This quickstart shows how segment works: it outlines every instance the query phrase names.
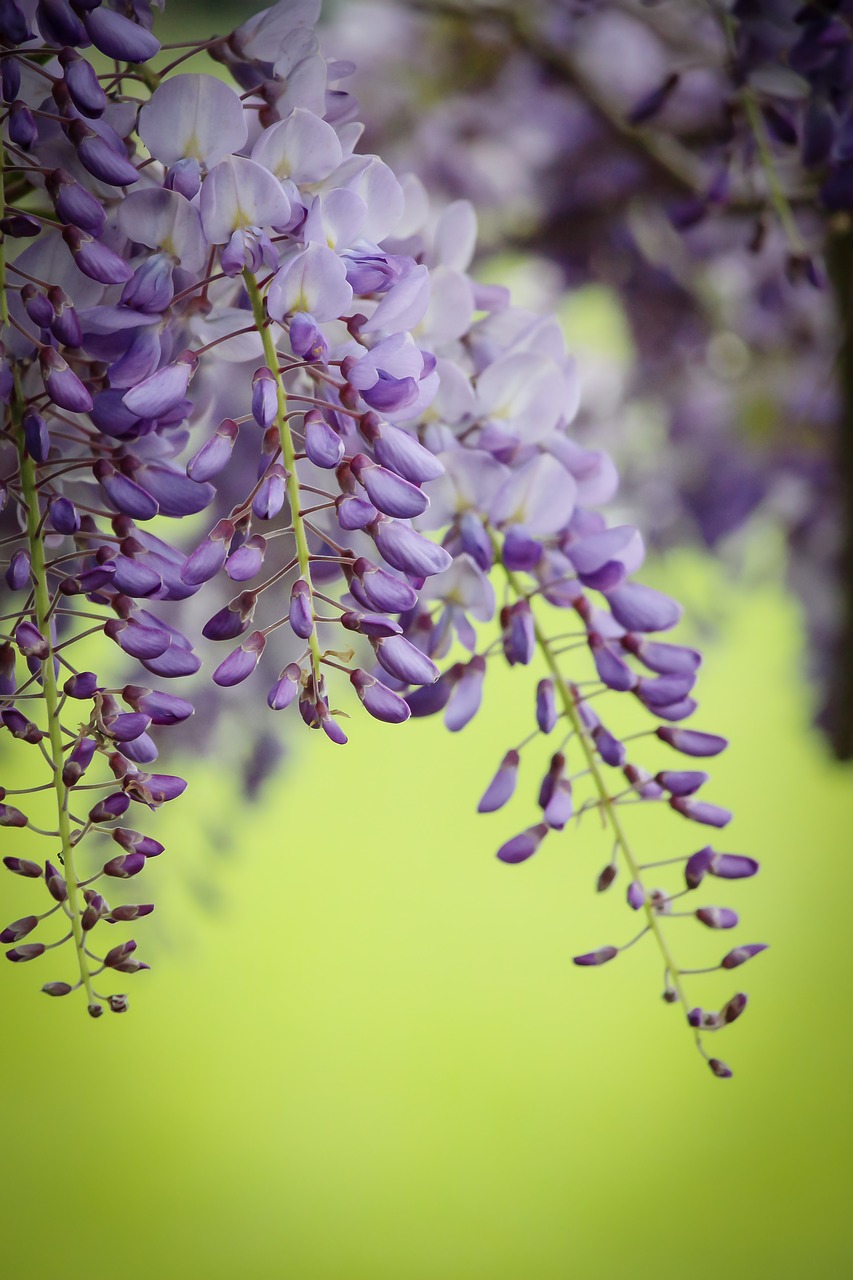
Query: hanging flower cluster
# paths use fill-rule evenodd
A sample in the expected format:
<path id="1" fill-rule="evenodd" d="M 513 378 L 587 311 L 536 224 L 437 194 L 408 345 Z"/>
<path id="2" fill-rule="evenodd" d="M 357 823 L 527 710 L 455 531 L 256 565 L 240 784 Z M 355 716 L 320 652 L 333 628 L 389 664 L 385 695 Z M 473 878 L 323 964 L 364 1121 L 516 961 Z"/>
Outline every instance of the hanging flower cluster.
<path id="1" fill-rule="evenodd" d="M 25 744 L 43 779 L 25 792 L 3 792 L 0 824 L 37 831 L 51 846 L 45 864 L 9 855 L 9 871 L 43 881 L 53 905 L 3 930 L 9 960 L 24 963 L 70 941 L 77 958 L 73 981 L 50 981 L 42 989 L 56 997 L 83 988 L 91 1015 L 127 1008 L 126 996 L 99 994 L 102 971 L 136 972 L 135 941 L 98 949 L 93 928 L 148 915 L 152 904 L 109 906 L 109 884 L 136 876 L 163 846 L 126 822 L 180 795 L 183 779 L 155 771 L 157 731 L 193 714 L 182 683 L 199 669 L 194 629 L 223 649 L 211 678 L 221 691 L 242 684 L 341 745 L 347 741 L 335 703 L 349 684 L 371 717 L 393 724 L 442 711 L 449 731 L 460 731 L 479 710 L 487 671 L 499 663 L 532 668 L 531 736 L 507 751 L 479 806 L 497 811 L 511 798 L 522 759 L 549 737 L 536 820 L 498 849 L 502 863 L 522 863 L 593 807 L 611 831 L 614 853 L 597 886 L 610 886 L 620 860 L 629 876 L 628 905 L 663 952 L 666 1000 L 678 1002 L 716 1076 L 731 1074 L 700 1037 L 738 1017 L 747 999 L 739 993 L 717 1014 L 691 1007 L 663 923 L 685 914 L 711 929 L 733 928 L 735 912 L 712 904 L 677 912 L 674 902 L 710 881 L 753 875 L 754 860 L 708 847 L 684 852 L 681 891 L 652 888 L 625 831 L 625 805 L 659 803 L 698 825 L 724 828 L 730 813 L 697 795 L 708 774 L 676 765 L 651 772 L 634 759 L 634 741 L 695 760 L 718 754 L 725 739 L 682 725 L 693 712 L 698 652 L 658 639 L 681 615 L 672 599 L 631 579 L 644 557 L 638 531 L 608 524 L 596 508 L 613 497 L 617 477 L 608 457 L 571 439 L 578 384 L 557 323 L 513 307 L 505 289 L 480 285 L 468 273 L 477 234 L 471 206 L 459 201 L 435 216 L 417 179 L 399 180 L 377 156 L 358 153 L 357 103 L 340 85 L 352 66 L 320 56 L 315 30 L 320 0 L 284 0 L 205 47 L 234 80 L 177 70 L 196 47 L 157 73 L 146 66 L 159 49 L 144 0 L 117 11 L 96 3 L 10 0 L 0 7 L 4 120 L 4 340 L 6 588 L 0 693 L 2 727 Z M 137 663 L 123 685 L 72 664 L 76 653 L 97 651 Z M 650 726 L 620 739 L 610 692 L 652 717 Z M 30 791 L 52 796 L 54 826 L 37 829 L 25 812 Z M 69 926 L 56 942 L 25 941 L 54 913 Z M 610 945 L 574 958 L 578 965 L 601 965 L 625 949 Z M 763 947 L 730 949 L 719 967 L 735 968 Z"/>

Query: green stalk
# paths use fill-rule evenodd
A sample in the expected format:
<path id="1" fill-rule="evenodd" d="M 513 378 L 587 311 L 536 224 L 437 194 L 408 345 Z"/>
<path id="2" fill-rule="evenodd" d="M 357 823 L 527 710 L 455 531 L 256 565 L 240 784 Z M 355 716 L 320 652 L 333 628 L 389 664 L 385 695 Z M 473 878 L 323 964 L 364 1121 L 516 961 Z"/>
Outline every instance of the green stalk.
<path id="1" fill-rule="evenodd" d="M 284 466 L 286 473 L 286 488 L 293 526 L 300 575 L 308 584 L 312 616 L 315 612 L 310 572 L 310 556 L 305 525 L 300 512 L 301 495 L 296 468 L 296 451 L 287 419 L 287 402 L 286 391 L 279 369 L 279 359 L 265 312 L 263 299 L 255 277 L 248 269 L 244 269 L 243 277 L 250 301 L 256 327 L 262 340 L 266 362 L 276 381 L 277 401 L 276 424 L 278 428 Z M 309 642 L 315 685 L 319 688 L 321 654 L 315 628 L 311 634 Z"/>
<path id="2" fill-rule="evenodd" d="M 51 651 L 42 664 L 43 695 L 46 712 L 61 850 L 68 895 L 64 908 L 69 916 L 81 979 L 90 1006 L 98 1003 L 92 986 L 81 919 L 80 892 L 74 857 L 74 852 L 68 808 L 68 791 L 62 778 L 64 760 L 63 743 L 59 715 L 59 699 L 49 618 L 50 600 L 45 563 L 44 543 L 39 526 L 40 522 L 35 465 L 26 452 L 19 420 L 21 402 L 20 381 L 16 376 L 16 401 L 13 411 L 13 420 L 18 429 L 18 448 L 20 460 L 22 495 L 27 507 L 27 532 L 34 589 L 34 611 L 37 625 Z"/>
<path id="3" fill-rule="evenodd" d="M 623 858 L 632 880 L 643 883 L 638 861 L 633 851 L 614 801 L 610 795 L 593 742 L 576 706 L 574 699 L 562 674 L 552 646 L 534 613 L 533 617 L 536 641 L 545 662 L 552 677 L 567 719 L 580 743 L 589 773 L 599 796 L 599 807 L 612 832 L 615 843 Z M 681 971 L 673 957 L 661 925 L 661 918 L 647 899 L 643 907 L 650 930 L 661 952 L 671 985 L 686 1016 L 691 1008 L 681 980 Z M 519 599 L 526 599 L 527 593 L 518 576 L 503 563 L 499 539 L 491 534 L 496 557 L 504 572 L 511 588 Z M 696 1043 L 701 1053 L 707 1058 L 698 1029 L 692 1028 Z"/>

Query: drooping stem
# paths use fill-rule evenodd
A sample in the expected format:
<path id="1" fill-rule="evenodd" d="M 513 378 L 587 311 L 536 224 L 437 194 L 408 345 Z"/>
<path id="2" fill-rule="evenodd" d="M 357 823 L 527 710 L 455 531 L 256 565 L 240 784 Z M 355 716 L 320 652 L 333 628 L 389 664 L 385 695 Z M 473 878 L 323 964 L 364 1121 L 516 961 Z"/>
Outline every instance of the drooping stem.
<path id="1" fill-rule="evenodd" d="M 26 451 L 19 419 L 22 399 L 19 376 L 17 378 L 12 414 L 17 436 L 21 475 L 21 490 L 27 512 L 27 534 L 33 582 L 35 622 L 50 650 L 42 665 L 42 692 L 46 711 L 50 762 L 56 799 L 58 830 L 68 897 L 64 905 L 70 921 L 80 975 L 90 1007 L 98 1003 L 92 986 L 81 919 L 80 888 L 76 870 L 68 804 L 68 791 L 62 776 L 65 757 L 59 715 L 59 694 L 56 678 L 54 648 L 51 637 L 50 598 L 38 501 L 35 464 Z"/>
<path id="2" fill-rule="evenodd" d="M 624 861 L 632 880 L 642 885 L 643 881 L 639 861 L 634 853 L 618 811 L 614 798 L 610 794 L 593 742 L 578 710 L 575 700 L 561 671 L 552 644 L 534 613 L 533 620 L 537 645 L 552 677 L 566 717 L 580 743 L 590 777 L 598 794 L 598 806 L 613 835 L 614 843 Z M 681 980 L 681 970 L 673 957 L 661 923 L 661 919 L 646 893 L 643 908 L 646 915 L 648 927 L 661 953 L 668 976 L 668 982 L 687 1016 L 691 1008 Z M 527 592 L 516 574 L 504 564 L 499 540 L 491 534 L 496 557 L 518 599 L 526 599 Z M 694 1038 L 701 1053 L 707 1058 L 699 1031 L 693 1027 Z"/>
<path id="3" fill-rule="evenodd" d="M 243 276 L 251 305 L 256 327 L 261 337 L 268 368 L 275 379 L 277 398 L 276 423 L 279 433 L 283 463 L 286 473 L 286 488 L 290 509 L 300 574 L 309 587 L 312 617 L 315 612 L 310 573 L 310 554 L 305 521 L 300 513 L 301 501 L 300 487 L 296 469 L 296 451 L 287 416 L 287 395 L 279 369 L 279 360 L 259 287 L 254 276 L 248 269 L 244 269 Z M 309 640 L 313 672 L 318 688 L 320 675 L 320 651 L 315 628 Z"/>

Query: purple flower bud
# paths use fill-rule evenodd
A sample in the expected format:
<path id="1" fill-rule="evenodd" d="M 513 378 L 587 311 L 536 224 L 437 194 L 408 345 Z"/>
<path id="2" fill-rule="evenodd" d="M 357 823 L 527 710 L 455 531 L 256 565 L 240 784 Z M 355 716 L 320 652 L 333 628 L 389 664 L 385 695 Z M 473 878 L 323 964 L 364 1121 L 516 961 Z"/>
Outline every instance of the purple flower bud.
<path id="1" fill-rule="evenodd" d="M 183 698 L 160 691 L 144 691 L 137 696 L 129 697 L 129 687 L 124 690 L 124 696 L 139 711 L 144 713 L 154 725 L 168 726 L 181 723 L 194 714 L 193 704 Z"/>
<path id="2" fill-rule="evenodd" d="M 27 826 L 28 820 L 20 810 L 13 806 L 4 803 L 0 803 L 0 827 L 19 828 L 23 828 Z"/>
<path id="3" fill-rule="evenodd" d="M 410 708 L 412 715 L 417 718 L 436 714 L 445 708 L 461 675 L 461 668 L 454 667 L 442 675 L 434 684 L 421 687 L 406 694 L 405 699 Z"/>
<path id="4" fill-rule="evenodd" d="M 66 680 L 63 689 L 68 696 L 77 699 L 85 700 L 92 697 L 99 687 L 97 675 L 93 672 L 80 672 Z"/>
<path id="5" fill-rule="evenodd" d="M 0 721 L 3 725 L 16 739 L 37 745 L 45 735 L 34 723 L 30 721 L 17 709 L 12 708 L 0 711 Z"/>
<path id="6" fill-rule="evenodd" d="M 95 824 L 111 821 L 121 816 L 129 807 L 130 802 L 127 796 L 122 792 L 116 792 L 97 803 L 89 812 L 89 820 Z"/>
<path id="7" fill-rule="evenodd" d="M 133 922 L 150 914 L 154 911 L 154 904 L 143 904 L 135 905 L 127 904 L 115 908 L 109 913 L 110 917 L 110 922 L 119 923 Z"/>
<path id="8" fill-rule="evenodd" d="M 461 675 L 457 676 L 456 684 L 445 717 L 445 725 L 450 732 L 458 732 L 472 720 L 479 710 L 481 705 L 486 666 L 486 659 L 480 655 L 475 655 L 468 663 L 461 667 Z"/>
<path id="9" fill-rule="evenodd" d="M 709 1067 L 717 1078 L 731 1078 L 733 1074 L 732 1070 L 722 1061 L 712 1057 L 708 1062 Z"/>
<path id="10" fill-rule="evenodd" d="M 29 411 L 24 415 L 23 426 L 25 443 L 28 454 L 38 464 L 46 462 L 50 451 L 50 437 L 46 422 L 41 415 L 33 411 Z"/>
<path id="11" fill-rule="evenodd" d="M 335 469 L 344 457 L 345 445 L 340 437 L 318 412 L 312 411 L 306 415 L 304 422 L 305 450 L 310 461 L 320 468 Z"/>
<path id="12" fill-rule="evenodd" d="M 498 770 L 480 800 L 477 811 L 483 813 L 496 811 L 503 807 L 512 796 L 516 788 L 520 758 L 518 752 L 513 749 L 506 753 Z"/>
<path id="13" fill-rule="evenodd" d="M 33 115 L 25 103 L 20 100 L 16 100 L 10 105 L 8 117 L 8 128 L 10 140 L 23 150 L 28 150 L 38 138 L 38 130 Z"/>
<path id="14" fill-rule="evenodd" d="M 0 229 L 5 235 L 15 238 L 31 238 L 40 234 L 43 224 L 34 217 L 23 213 L 13 213 L 0 218 Z"/>
<path id="15" fill-rule="evenodd" d="M 106 728 L 108 735 L 116 741 L 123 743 L 131 743 L 147 730 L 151 722 L 150 717 L 140 712 L 131 712 L 127 713 L 121 713 L 111 719 Z"/>
<path id="16" fill-rule="evenodd" d="M 413 608 L 417 601 L 417 594 L 408 582 L 393 575 L 364 558 L 359 558 L 353 563 L 352 571 L 363 590 L 368 607 L 392 613 L 403 613 Z"/>
<path id="17" fill-rule="evenodd" d="M 706 802 L 694 800 L 693 798 L 673 795 L 670 799 L 670 806 L 686 818 L 703 824 L 721 828 L 725 826 L 731 821 L 732 813 L 724 808 Z"/>
<path id="18" fill-rule="evenodd" d="M 311 588 L 305 579 L 299 578 L 294 583 L 291 590 L 289 609 L 289 621 L 294 632 L 300 639 L 308 639 L 314 630 L 312 607 Z"/>
<path id="19" fill-rule="evenodd" d="M 137 948 L 136 940 L 129 939 L 108 950 L 104 958 L 104 965 L 108 968 L 115 968 L 124 963 L 133 953 Z"/>
<path id="20" fill-rule="evenodd" d="M 50 654 L 50 647 L 48 642 L 34 623 L 24 619 L 17 626 L 15 632 L 15 642 L 22 655 L 26 657 L 32 656 L 42 661 L 47 659 Z"/>
<path id="21" fill-rule="evenodd" d="M 684 700 L 694 685 L 696 677 L 691 673 L 680 675 L 659 676 L 654 678 L 643 677 L 638 680 L 634 691 L 642 703 L 652 712 L 661 713 L 666 709 Z"/>
<path id="22" fill-rule="evenodd" d="M 738 993 L 729 1000 L 720 1012 L 723 1023 L 727 1025 L 736 1020 L 744 1011 L 748 1001 L 747 995 L 743 993 Z"/>
<path id="23" fill-rule="evenodd" d="M 341 529 L 347 532 L 365 528 L 378 518 L 379 512 L 367 499 L 351 494 L 339 495 L 335 502 L 337 519 Z"/>
<path id="24" fill-rule="evenodd" d="M 96 237 L 102 233 L 106 220 L 106 212 L 100 202 L 64 169 L 56 169 L 49 174 L 46 180 L 46 187 L 53 201 L 58 218 L 64 225 L 72 225 L 89 234 Z"/>
<path id="25" fill-rule="evenodd" d="M 554 684 L 550 678 L 546 678 L 539 681 L 536 694 L 536 723 L 541 733 L 548 734 L 552 731 L 557 721 L 557 713 Z"/>
<path id="26" fill-rule="evenodd" d="M 17 963 L 26 962 L 39 957 L 45 953 L 46 945 L 39 943 L 33 943 L 14 948 L 6 952 L 6 957 L 10 962 Z"/>
<path id="27" fill-rule="evenodd" d="M 759 869 L 759 864 L 755 859 L 742 855 L 719 853 L 714 853 L 709 870 L 711 874 L 719 878 L 728 879 L 748 878 L 756 874 Z"/>
<path id="28" fill-rule="evenodd" d="M 563 777 L 556 780 L 552 793 L 544 810 L 543 815 L 546 824 L 553 829 L 562 830 L 571 819 L 574 812 L 572 786 L 568 778 Z"/>
<path id="29" fill-rule="evenodd" d="M 688 889 L 696 889 L 710 869 L 714 855 L 713 849 L 708 845 L 690 856 L 685 864 L 685 878 Z"/>
<path id="30" fill-rule="evenodd" d="M 645 891 L 641 883 L 637 881 L 632 881 L 628 888 L 626 897 L 628 905 L 634 910 L 638 910 L 645 904 L 646 898 Z"/>
<path id="31" fill-rule="evenodd" d="M 663 675 L 683 675 L 695 672 L 701 664 L 701 654 L 696 650 L 673 644 L 649 641 L 629 634 L 622 638 L 622 645 L 637 657 L 647 668 Z"/>
<path id="32" fill-rule="evenodd" d="M 13 873 L 26 878 L 40 878 L 42 875 L 42 869 L 38 864 L 30 860 L 9 856 L 3 857 L 3 862 L 7 869 Z M 20 825 L 16 823 L 14 825 Z"/>
<path id="33" fill-rule="evenodd" d="M 664 770 L 655 775 L 655 781 L 665 790 L 674 796 L 688 796 L 693 794 L 701 788 L 709 779 L 709 775 L 701 771 L 678 771 Z"/>
<path id="34" fill-rule="evenodd" d="M 198 193 L 201 185 L 201 170 L 198 160 L 193 157 L 189 157 L 178 161 L 168 169 L 164 185 L 168 190 L 173 190 L 182 195 L 188 200 L 192 200 Z"/>
<path id="35" fill-rule="evenodd" d="M 39 358 L 41 372 L 47 394 L 53 403 L 73 413 L 88 413 L 93 407 L 92 397 L 86 387 L 54 348 L 48 347 L 40 349 Z"/>
<path id="36" fill-rule="evenodd" d="M 244 592 L 211 617 L 202 629 L 202 634 L 205 638 L 216 641 L 231 640 L 244 633 L 247 629 L 252 618 L 258 597 L 252 592 Z"/>
<path id="37" fill-rule="evenodd" d="M 31 563 L 29 553 L 24 550 L 19 550 L 14 554 L 6 571 L 5 578 L 7 585 L 11 591 L 19 591 L 24 589 L 30 582 Z"/>
<path id="38" fill-rule="evenodd" d="M 108 57 L 122 62 L 143 63 L 155 55 L 160 50 L 160 43 L 151 32 L 116 11 L 101 6 L 85 13 L 82 20 L 89 37 L 97 49 Z"/>
<path id="39" fill-rule="evenodd" d="M 351 610 L 342 614 L 340 620 L 345 629 L 374 638 L 379 638 L 402 634 L 402 629 L 399 624 L 381 614 L 373 613 L 362 613 Z"/>
<path id="40" fill-rule="evenodd" d="M 51 332 L 60 344 L 70 348 L 80 348 L 83 343 L 82 327 L 76 310 L 67 295 L 59 287 L 54 287 L 49 290 L 49 297 L 54 309 L 54 314 L 50 324 Z"/>
<path id="41" fill-rule="evenodd" d="M 39 916 L 31 915 L 16 920 L 0 932 L 0 942 L 4 945 L 17 942 L 31 933 L 37 926 L 39 922 Z"/>
<path id="42" fill-rule="evenodd" d="M 173 267 L 172 262 L 166 254 L 156 254 L 137 267 L 123 289 L 120 300 L 122 305 L 152 316 L 161 316 L 170 305 L 174 296 Z M 113 374 L 113 386 L 116 379 Z"/>
<path id="43" fill-rule="evenodd" d="M 525 861 L 535 853 L 549 830 L 548 826 L 543 822 L 527 829 L 501 846 L 496 855 L 498 859 L 507 864 L 517 864 Z"/>
<path id="44" fill-rule="evenodd" d="M 189 462 L 186 469 L 188 477 L 199 483 L 208 481 L 220 473 L 229 462 L 239 433 L 239 426 L 232 419 L 224 419 L 219 425 L 216 432 L 198 451 Z"/>
<path id="45" fill-rule="evenodd" d="M 164 852 L 164 846 L 153 838 L 129 828 L 115 828 L 111 833 L 113 840 L 121 846 L 128 853 L 136 852 L 142 854 L 146 859 L 158 856 Z"/>
<path id="46" fill-rule="evenodd" d="M 240 582 L 250 580 L 258 575 L 262 567 L 267 547 L 266 539 L 259 535 L 254 535 L 228 557 L 225 566 L 227 575 L 231 580 Z"/>
<path id="47" fill-rule="evenodd" d="M 311 315 L 303 312 L 297 312 L 291 317 L 289 332 L 291 347 L 294 355 L 310 363 L 327 361 L 329 353 L 329 346 L 321 328 Z"/>
<path id="48" fill-rule="evenodd" d="M 728 745 L 727 740 L 719 736 L 688 729 L 675 728 L 670 726 L 659 726 L 655 731 L 658 738 L 683 754 L 695 757 L 707 757 L 719 755 Z"/>
<path id="49" fill-rule="evenodd" d="M 286 478 L 284 470 L 280 464 L 276 463 L 269 468 L 253 500 L 252 509 L 255 515 L 262 520 L 272 520 L 278 515 L 284 505 L 286 493 Z"/>
<path id="50" fill-rule="evenodd" d="M 25 15 L 16 0 L 5 0 L 0 7 L 0 34 L 7 43 L 12 46 L 20 45 L 33 38 Z M 17 65 L 11 57 L 3 59 L 5 73 L 5 64 Z M 7 102 L 10 96 L 6 89 L 6 81 L 4 76 L 4 98 Z M 20 73 L 18 69 L 16 93 L 20 85 Z"/>
<path id="51" fill-rule="evenodd" d="M 431 684 L 439 678 L 439 670 L 429 657 L 416 647 L 402 635 L 394 635 L 389 637 L 373 641 L 373 646 L 380 664 L 392 675 L 406 684 L 423 685 Z"/>
<path id="52" fill-rule="evenodd" d="M 384 424 L 372 440 L 375 456 L 382 466 L 395 472 L 413 484 L 418 484 L 435 479 L 444 474 L 444 465 L 414 437 L 402 429 Z"/>
<path id="53" fill-rule="evenodd" d="M 107 876 L 125 879 L 130 878 L 140 873 L 144 869 L 146 858 L 140 853 L 135 852 L 127 854 L 118 855 L 104 864 L 103 871 Z"/>
<path id="54" fill-rule="evenodd" d="M 638 678 L 625 661 L 616 654 L 598 632 L 594 631 L 589 633 L 588 641 L 598 675 L 604 684 L 615 691 L 626 692 L 636 688 L 639 682 Z"/>
<path id="55" fill-rule="evenodd" d="M 45 43 L 61 46 L 84 46 L 90 43 L 83 25 L 71 9 L 68 0 L 38 0 L 36 12 L 39 29 Z"/>
<path id="56" fill-rule="evenodd" d="M 66 47 L 59 53 L 59 61 L 64 71 L 64 79 L 72 100 L 78 111 L 90 118 L 96 118 L 102 115 L 107 104 L 107 98 L 102 88 L 92 65 L 73 50 Z"/>
<path id="57" fill-rule="evenodd" d="M 170 643 L 170 636 L 167 631 L 155 626 L 145 625 L 135 621 L 124 621 L 120 619 L 112 619 L 104 625 L 104 633 L 130 655 L 139 659 L 156 658 L 166 651 Z"/>
<path id="58" fill-rule="evenodd" d="M 605 946 L 594 951 L 573 957 L 573 963 L 581 967 L 596 966 L 606 963 L 616 957 L 618 953 L 618 948 L 611 946 Z"/>
<path id="59" fill-rule="evenodd" d="M 420 488 L 389 470 L 373 462 L 363 454 L 356 454 L 349 465 L 352 473 L 364 487 L 373 505 L 386 515 L 405 519 L 412 518 L 424 512 L 429 505 L 429 500 Z"/>
<path id="60" fill-rule="evenodd" d="M 300 689 L 301 683 L 301 670 L 298 664 L 290 663 L 281 673 L 277 681 L 270 690 L 267 699 L 268 705 L 271 709 L 276 711 L 285 709 L 293 701 Z"/>
<path id="61" fill-rule="evenodd" d="M 241 645 L 230 654 L 214 671 L 212 678 L 215 683 L 222 687 L 229 687 L 240 683 L 253 673 L 265 646 L 266 640 L 262 631 L 256 631 L 251 633 Z"/>
<path id="62" fill-rule="evenodd" d="M 151 809 L 160 804 L 167 804 L 169 800 L 175 800 L 187 790 L 187 784 L 182 778 L 174 777 L 169 773 L 138 773 L 124 779 L 124 789 L 131 798 L 141 804 L 146 804 Z"/>
<path id="63" fill-rule="evenodd" d="M 407 525 L 395 520 L 382 520 L 374 522 L 368 530 L 372 537 L 382 558 L 392 567 L 417 577 L 428 577 L 442 572 L 450 566 L 452 558 L 446 550 L 425 538 Z"/>
<path id="64" fill-rule="evenodd" d="M 130 265 L 100 241 L 72 226 L 66 226 L 61 234 L 73 255 L 78 269 L 84 274 L 97 282 L 107 285 L 121 284 L 131 279 L 133 270 Z"/>
<path id="65" fill-rule="evenodd" d="M 618 869 L 614 863 L 608 863 L 602 870 L 597 879 L 596 888 L 596 892 L 604 892 L 610 887 L 617 877 Z"/>
<path id="66" fill-rule="evenodd" d="M 491 540 L 485 530 L 479 517 L 472 512 L 464 512 L 459 521 L 459 532 L 462 550 L 469 555 L 484 573 L 488 573 L 492 568 L 494 556 Z"/>
<path id="67" fill-rule="evenodd" d="M 727 908 L 711 907 L 699 908 L 695 913 L 697 919 L 710 928 L 719 929 L 727 929 L 735 927 L 738 922 L 738 915 L 732 910 Z"/>
<path id="68" fill-rule="evenodd" d="M 31 321 L 41 329 L 49 328 L 54 314 L 52 305 L 46 295 L 31 284 L 27 284 L 21 290 L 21 296 L 27 314 Z"/>
<path id="69" fill-rule="evenodd" d="M 510 571 L 530 571 L 537 565 L 542 555 L 542 545 L 516 526 L 512 526 L 505 535 L 502 552 L 503 563 Z"/>
<path id="70" fill-rule="evenodd" d="M 42 992 L 53 997 L 59 997 L 69 994 L 73 989 L 71 985 L 66 982 L 57 981 L 47 983 L 41 988 Z"/>
<path id="71" fill-rule="evenodd" d="M 624 766 L 627 756 L 624 744 L 617 739 L 603 725 L 598 725 L 593 732 L 593 738 L 597 751 L 604 763 L 612 767 L 619 768 Z"/>
<path id="72" fill-rule="evenodd" d="M 501 610 L 502 641 L 505 657 L 510 665 L 529 665 L 535 652 L 536 641 L 535 626 L 529 603 L 525 600 L 519 600 L 512 605 Z"/>
<path id="73" fill-rule="evenodd" d="M 198 363 L 197 357 L 191 351 L 185 351 L 174 362 L 164 366 L 129 390 L 121 399 L 125 407 L 140 418 L 159 418 L 174 408 L 185 398 L 190 378 L 194 373 Z"/>
<path id="74" fill-rule="evenodd" d="M 721 962 L 721 967 L 726 970 L 738 967 L 767 948 L 767 944 L 746 944 L 734 948 L 724 956 Z"/>
<path id="75" fill-rule="evenodd" d="M 252 381 L 252 392 L 251 409 L 253 417 L 260 427 L 264 429 L 269 427 L 275 422 L 278 409 L 278 395 L 276 379 L 268 367 L 262 366 L 255 371 Z"/>
<path id="76" fill-rule="evenodd" d="M 639 583 L 629 582 L 606 596 L 615 620 L 628 631 L 645 633 L 666 630 L 676 625 L 681 616 L 681 607 L 673 600 L 652 588 Z"/>
<path id="77" fill-rule="evenodd" d="M 350 680 L 362 704 L 371 716 L 386 723 L 398 724 L 407 720 L 411 713 L 408 704 L 397 694 L 365 671 L 357 669 L 350 674 Z"/>
<path id="78" fill-rule="evenodd" d="M 45 880 L 48 891 L 55 901 L 61 903 L 66 901 L 68 895 L 66 882 L 56 867 L 48 861 L 45 864 Z"/>
<path id="79" fill-rule="evenodd" d="M 235 528 L 230 520 L 220 520 L 214 527 L 208 536 L 191 554 L 185 562 L 180 574 L 182 581 L 190 585 L 200 585 L 214 577 L 222 568 L 226 560 L 227 548 L 234 536 Z"/>

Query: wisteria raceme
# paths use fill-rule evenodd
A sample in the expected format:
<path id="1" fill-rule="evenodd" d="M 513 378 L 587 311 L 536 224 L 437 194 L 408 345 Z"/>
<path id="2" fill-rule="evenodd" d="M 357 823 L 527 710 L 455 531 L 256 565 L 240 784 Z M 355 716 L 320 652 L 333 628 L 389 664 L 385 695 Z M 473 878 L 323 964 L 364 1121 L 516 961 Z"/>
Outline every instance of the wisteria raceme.
<path id="1" fill-rule="evenodd" d="M 700 1038 L 741 1013 L 738 994 L 719 1015 L 695 1014 L 663 920 L 688 915 L 709 928 L 732 928 L 735 912 L 715 903 L 677 912 L 672 904 L 710 878 L 739 879 L 758 870 L 753 859 L 708 848 L 682 855 L 683 889 L 654 889 L 627 833 L 626 805 L 659 803 L 699 826 L 725 827 L 729 812 L 696 796 L 709 777 L 690 762 L 719 754 L 726 740 L 681 724 L 693 713 L 698 652 L 656 637 L 679 622 L 678 604 L 633 578 L 645 554 L 637 529 L 608 525 L 599 510 L 617 484 L 610 458 L 572 439 L 578 380 L 557 322 L 513 306 L 505 289 L 480 285 L 468 272 L 477 231 L 471 205 L 460 200 L 435 214 L 419 181 L 399 178 L 375 155 L 358 153 L 357 103 L 341 86 L 349 65 L 322 57 L 315 31 L 319 0 L 283 0 L 208 47 L 218 75 L 180 69 L 195 47 L 156 71 L 147 4 L 123 13 L 98 5 L 7 5 L 0 11 L 6 111 L 2 176 L 11 219 L 19 199 L 35 225 L 11 223 L 3 245 L 4 325 L 6 624 L 0 656 L 0 719 L 44 780 L 2 793 L 2 824 L 48 840 L 45 864 L 10 854 L 7 869 L 43 883 L 54 905 L 7 926 L 8 959 L 26 963 L 69 941 L 76 956 L 76 973 L 43 986 L 52 997 L 83 989 L 91 1016 L 127 1009 L 127 996 L 100 994 L 102 981 L 144 969 L 132 940 L 96 947 L 95 926 L 141 920 L 152 903 L 109 905 L 115 881 L 135 879 L 164 848 L 134 817 L 180 796 L 186 783 L 159 765 L 159 731 L 193 715 L 184 684 L 199 672 L 193 621 L 205 598 L 203 637 L 223 648 L 211 678 L 221 701 L 235 685 L 342 746 L 347 743 L 335 706 L 350 686 L 368 714 L 388 724 L 442 712 L 448 731 L 459 732 L 479 713 L 488 674 L 497 664 L 530 669 L 530 734 L 510 743 L 478 807 L 492 813 L 508 803 L 541 738 L 548 738 L 536 813 L 497 852 L 508 865 L 551 854 L 584 813 L 596 808 L 612 837 L 613 857 L 597 883 L 608 888 L 620 861 L 630 880 L 628 903 L 652 938 L 663 956 L 666 1000 L 677 1001 L 715 1075 L 730 1075 Z M 55 941 L 22 942 L 55 913 L 68 923 Z M 652 722 L 628 737 L 618 726 L 625 703 Z M 609 945 L 574 958 L 581 966 L 605 964 L 626 948 Z M 27 812 L 31 793 L 52 805 L 51 826 L 41 828 Z M 740 966 L 764 944 L 731 949 L 719 968 Z M 179 522 L 203 512 L 207 532 L 185 534 Z M 105 73 L 91 48 L 120 64 Z M 634 752 L 655 752 L 648 769 Z"/>

